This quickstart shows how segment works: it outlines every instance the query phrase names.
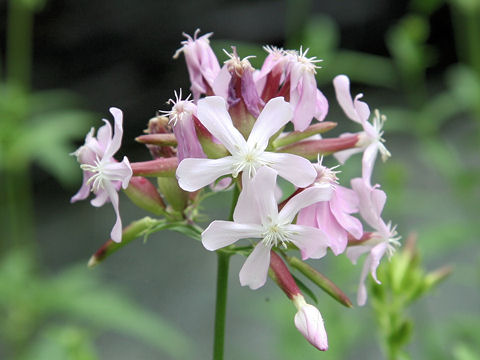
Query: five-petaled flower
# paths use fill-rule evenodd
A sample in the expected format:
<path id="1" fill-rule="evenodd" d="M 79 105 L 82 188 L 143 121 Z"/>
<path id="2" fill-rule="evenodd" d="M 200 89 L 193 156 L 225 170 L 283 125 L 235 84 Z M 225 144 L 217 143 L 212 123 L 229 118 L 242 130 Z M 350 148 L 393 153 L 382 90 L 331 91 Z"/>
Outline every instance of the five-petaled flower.
<path id="1" fill-rule="evenodd" d="M 199 100 L 197 108 L 197 118 L 218 141 L 224 145 L 231 155 L 217 159 L 208 159 L 188 158 L 183 160 L 179 165 L 176 173 L 180 187 L 187 191 L 195 191 L 211 183 L 222 176 L 231 174 L 235 178 L 242 172 L 242 181 L 245 183 L 251 180 L 259 168 L 267 166 L 276 170 L 279 175 L 299 187 L 305 187 L 311 184 L 316 176 L 316 172 L 311 162 L 301 156 L 285 153 L 266 152 L 270 137 L 279 131 L 286 123 L 292 119 L 292 107 L 280 97 L 270 100 L 265 106 L 255 123 L 247 140 L 242 135 L 233 125 L 231 118 L 227 110 L 225 101 L 222 97 L 212 96 Z"/>
<path id="2" fill-rule="evenodd" d="M 245 262 L 240 272 L 239 276 L 242 286 L 248 285 L 251 289 L 257 289 L 265 284 L 270 260 L 270 250 L 275 246 L 286 248 L 290 242 L 295 245 L 301 250 L 303 260 L 312 257 L 319 258 L 325 255 L 328 242 L 323 232 L 313 227 L 291 224 L 299 210 L 316 202 L 329 200 L 332 188 L 328 185 L 320 185 L 307 188 L 290 199 L 279 212 L 275 197 L 276 171 L 267 167 L 262 167 L 250 183 L 246 183 L 240 195 L 233 216 L 234 221 L 228 221 L 214 220 L 202 234 L 202 242 L 206 249 L 213 251 L 230 245 L 241 239 L 256 238 L 261 238 Z"/>
<path id="3" fill-rule="evenodd" d="M 114 118 L 114 133 L 112 137 L 112 128 L 109 122 L 104 119 L 105 125 L 99 128 L 96 139 L 94 136 L 94 128 L 92 128 L 85 138 L 85 144 L 75 151 L 72 155 L 76 156 L 81 168 L 83 171 L 83 184 L 77 193 L 71 198 L 71 202 L 86 199 L 91 191 L 97 196 L 90 201 L 93 206 L 98 207 L 104 205 L 107 200 L 111 201 L 117 218 L 114 226 L 111 232 L 111 238 L 116 242 L 120 242 L 122 238 L 122 225 L 119 210 L 119 201 L 118 192 L 121 187 L 126 189 L 132 176 L 132 170 L 128 159 L 125 156 L 121 162 L 116 161 L 113 156 L 120 148 L 123 132 L 122 124 L 123 122 L 123 115 L 120 109 L 111 107 L 110 111 Z"/>

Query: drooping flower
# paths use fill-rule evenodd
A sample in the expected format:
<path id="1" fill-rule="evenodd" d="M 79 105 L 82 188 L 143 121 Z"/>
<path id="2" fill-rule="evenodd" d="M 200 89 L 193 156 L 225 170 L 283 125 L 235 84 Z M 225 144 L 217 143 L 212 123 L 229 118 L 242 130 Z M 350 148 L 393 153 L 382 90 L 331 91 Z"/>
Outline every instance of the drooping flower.
<path id="1" fill-rule="evenodd" d="M 322 351 L 328 350 L 328 340 L 324 325 L 324 321 L 320 312 L 316 307 L 307 303 L 302 295 L 294 297 L 293 301 L 298 310 L 294 318 L 295 326 L 302 334 L 313 346 Z"/>
<path id="2" fill-rule="evenodd" d="M 208 38 L 213 34 L 209 33 L 197 38 L 197 37 L 201 29 L 197 29 L 194 34 L 193 39 L 190 35 L 183 33 L 183 34 L 187 39 L 180 44 L 184 45 L 176 51 L 173 57 L 177 58 L 183 51 L 191 83 L 191 91 L 194 96 L 194 100 L 197 101 L 202 94 L 212 95 L 213 84 L 217 76 L 220 71 L 220 67 L 217 58 L 210 46 Z"/>
<path id="3" fill-rule="evenodd" d="M 380 153 L 384 162 L 391 155 L 384 145 L 383 132 L 382 128 L 386 118 L 376 110 L 372 123 L 368 122 L 370 114 L 369 106 L 364 102 L 359 100 L 364 94 L 357 94 L 353 100 L 350 91 L 350 82 L 347 76 L 343 75 L 339 75 L 334 78 L 333 82 L 336 94 L 337 100 L 348 118 L 362 125 L 363 130 L 360 134 L 356 148 L 338 152 L 334 154 L 338 161 L 343 164 L 351 155 L 360 152 L 364 152 L 362 159 L 362 177 L 370 184 L 371 175 L 378 151 Z"/>
<path id="4" fill-rule="evenodd" d="M 321 229 L 329 239 L 329 245 L 336 256 L 344 251 L 348 242 L 348 233 L 352 234 L 356 238 L 360 238 L 363 233 L 363 228 L 360 221 L 350 214 L 358 212 L 358 198 L 353 190 L 344 187 L 337 184 L 337 172 L 324 166 L 320 162 L 314 165 L 317 171 L 317 175 L 316 184 L 329 184 L 332 188 L 332 196 L 330 200 L 316 203 L 309 206 L 301 210 L 298 215 L 297 224 L 312 226 Z"/>
<path id="5" fill-rule="evenodd" d="M 77 158 L 83 173 L 83 184 L 77 193 L 71 198 L 71 202 L 86 199 L 91 191 L 97 196 L 90 201 L 93 206 L 99 207 L 105 204 L 109 200 L 112 204 L 117 218 L 114 226 L 111 232 L 111 238 L 116 242 L 120 242 L 122 237 L 122 225 L 119 210 L 119 201 L 118 192 L 121 187 L 126 189 L 132 176 L 132 169 L 126 156 L 121 162 L 116 161 L 113 156 L 120 148 L 123 132 L 122 124 L 123 122 L 123 115 L 120 109 L 113 107 L 109 109 L 114 118 L 114 133 L 112 137 L 112 128 L 109 122 L 104 119 L 105 125 L 99 128 L 96 137 L 94 137 L 94 128 L 92 128 L 85 138 L 85 144 L 78 149 L 73 153 Z"/>
<path id="6" fill-rule="evenodd" d="M 179 161 L 181 161 L 185 158 L 204 158 L 205 156 L 201 145 L 198 139 L 196 132 L 193 118 L 196 114 L 197 108 L 193 101 L 189 100 L 190 95 L 184 100 L 182 100 L 182 91 L 181 88 L 178 94 L 175 90 L 175 99 L 169 99 L 168 103 L 172 105 L 172 109 L 168 111 L 160 111 L 169 117 L 169 122 L 173 129 L 178 144 L 177 147 L 177 156 Z"/>
<path id="7" fill-rule="evenodd" d="M 396 248 L 400 245 L 395 226 L 392 227 L 391 223 L 386 224 L 381 216 L 386 200 L 386 194 L 376 186 L 372 186 L 362 178 L 352 179 L 351 184 L 353 189 L 359 198 L 359 210 L 360 214 L 365 221 L 374 231 L 368 240 L 348 247 L 346 253 L 348 258 L 355 264 L 360 256 L 365 253 L 368 253 L 362 269 L 357 296 L 357 301 L 358 305 L 362 306 L 366 303 L 367 297 L 367 292 L 365 282 L 367 276 L 369 272 L 375 281 L 380 284 L 377 278 L 376 271 L 382 258 L 386 253 L 389 258 L 393 255 Z"/>
<path id="8" fill-rule="evenodd" d="M 275 196 L 275 188 L 277 172 L 269 167 L 262 167 L 258 171 L 251 183 L 246 183 L 240 195 L 234 212 L 233 221 L 213 221 L 202 234 L 202 242 L 205 248 L 212 251 L 232 244 L 241 239 L 256 238 L 261 239 L 246 260 L 239 274 L 240 282 L 242 286 L 248 285 L 251 289 L 257 289 L 265 284 L 270 260 L 270 251 L 274 246 L 285 247 L 290 243 L 294 244 L 300 249 L 303 259 L 310 258 L 314 253 L 318 258 L 326 254 L 327 241 L 322 231 L 312 227 L 291 224 L 299 210 L 315 202 L 328 200 L 331 195 L 331 186 L 314 186 L 306 189 L 290 199 L 279 212 Z"/>
<path id="9" fill-rule="evenodd" d="M 292 108 L 281 98 L 272 99 L 267 103 L 257 119 L 247 141 L 234 126 L 227 110 L 225 100 L 221 97 L 214 96 L 202 99 L 198 102 L 197 111 L 197 116 L 199 120 L 215 138 L 227 148 L 231 155 L 217 159 L 184 159 L 179 165 L 176 173 L 180 187 L 187 191 L 195 191 L 211 183 L 220 177 L 229 174 L 235 177 L 242 172 L 242 179 L 244 183 L 252 179 L 259 168 L 266 166 L 273 168 L 284 178 L 299 187 L 305 187 L 311 184 L 316 176 L 316 172 L 312 164 L 306 159 L 299 156 L 285 153 L 277 153 L 264 151 L 267 147 L 270 137 L 283 127 L 292 117 Z"/>

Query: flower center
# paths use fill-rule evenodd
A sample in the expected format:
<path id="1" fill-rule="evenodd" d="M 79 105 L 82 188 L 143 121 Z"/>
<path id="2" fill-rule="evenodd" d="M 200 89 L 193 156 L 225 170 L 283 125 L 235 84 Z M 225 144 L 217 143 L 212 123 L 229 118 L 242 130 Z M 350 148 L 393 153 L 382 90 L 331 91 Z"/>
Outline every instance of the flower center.
<path id="1" fill-rule="evenodd" d="M 95 161 L 95 165 L 87 164 L 81 164 L 80 167 L 82 170 L 90 172 L 93 174 L 88 180 L 86 184 L 91 186 L 91 192 L 96 193 L 102 188 L 104 188 L 104 180 L 108 180 L 108 176 L 102 163 L 98 158 Z"/>
<path id="2" fill-rule="evenodd" d="M 248 69 L 253 72 L 253 68 L 248 60 L 249 58 L 253 58 L 256 56 L 248 56 L 242 59 L 241 60 L 236 51 L 236 47 L 232 46 L 232 53 L 228 53 L 225 49 L 223 50 L 229 58 L 225 63 L 230 73 L 236 72 L 235 73 L 238 77 L 242 77 L 244 70 Z"/>
<path id="3" fill-rule="evenodd" d="M 287 249 L 287 245 L 290 241 L 291 232 L 285 229 L 283 225 L 275 223 L 271 223 L 265 227 L 265 231 L 262 235 L 263 239 L 262 241 L 265 246 L 270 248 L 274 246 L 280 246 Z"/>
<path id="4" fill-rule="evenodd" d="M 176 89 L 174 92 L 175 96 L 175 100 L 170 98 L 167 103 L 172 105 L 172 109 L 168 111 L 161 110 L 159 111 L 169 117 L 169 124 L 173 123 L 174 127 L 180 119 L 180 123 L 184 116 L 189 116 L 193 114 L 194 110 L 194 105 L 190 98 L 191 94 L 189 94 L 185 100 L 182 100 L 182 89 L 177 93 Z"/>
<path id="5" fill-rule="evenodd" d="M 307 48 L 304 52 L 302 46 L 299 51 L 291 50 L 292 51 L 287 51 L 287 53 L 293 55 L 294 59 L 297 63 L 301 64 L 303 71 L 307 71 L 311 73 L 316 74 L 316 69 L 321 67 L 316 64 L 317 63 L 322 61 L 322 60 L 315 57 L 307 57 L 307 54 L 309 50 L 309 48 Z"/>

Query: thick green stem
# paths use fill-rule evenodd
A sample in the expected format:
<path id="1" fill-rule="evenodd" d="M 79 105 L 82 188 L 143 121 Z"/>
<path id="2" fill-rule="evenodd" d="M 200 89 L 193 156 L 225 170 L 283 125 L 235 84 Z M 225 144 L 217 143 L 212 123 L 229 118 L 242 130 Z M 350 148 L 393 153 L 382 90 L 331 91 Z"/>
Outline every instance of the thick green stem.
<path id="1" fill-rule="evenodd" d="M 225 332 L 226 310 L 228 283 L 229 264 L 230 254 L 221 251 L 217 251 L 217 283 L 216 296 L 215 317 L 214 340 L 213 360 L 222 360 L 224 357 L 224 344 Z M 229 216 L 229 220 L 233 220 L 233 215 L 238 199 L 240 191 L 238 184 L 234 185 L 232 202 Z"/>

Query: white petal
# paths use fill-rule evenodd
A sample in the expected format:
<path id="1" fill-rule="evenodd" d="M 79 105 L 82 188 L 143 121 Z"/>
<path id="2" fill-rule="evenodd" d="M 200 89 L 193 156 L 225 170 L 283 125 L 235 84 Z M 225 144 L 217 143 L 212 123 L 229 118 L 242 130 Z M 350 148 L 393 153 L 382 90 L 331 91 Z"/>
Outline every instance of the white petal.
<path id="1" fill-rule="evenodd" d="M 340 164 L 344 164 L 352 155 L 362 152 L 364 150 L 361 148 L 356 148 L 349 149 L 336 152 L 333 155 L 337 160 Z"/>
<path id="2" fill-rule="evenodd" d="M 361 255 L 370 251 L 372 247 L 369 245 L 352 245 L 354 246 L 349 246 L 346 251 L 346 255 L 354 265 L 357 263 L 358 259 Z"/>
<path id="3" fill-rule="evenodd" d="M 231 174 L 232 170 L 232 157 L 228 156 L 220 159 L 208 159 L 188 158 L 181 161 L 177 168 L 176 175 L 180 187 L 187 191 L 195 191 L 213 182 L 218 178 L 224 175 Z"/>
<path id="4" fill-rule="evenodd" d="M 261 160 L 266 161 L 269 167 L 273 168 L 278 172 L 279 176 L 287 180 L 298 187 L 307 187 L 313 183 L 317 175 L 317 173 L 314 167 L 309 160 L 297 155 L 285 153 L 264 152 L 261 156 Z"/>
<path id="5" fill-rule="evenodd" d="M 262 220 L 262 217 L 256 204 L 256 200 L 255 198 L 256 194 L 253 188 L 251 179 L 250 181 L 247 176 L 243 176 L 242 189 L 240 194 L 234 211 L 233 218 L 235 222 L 242 223 L 261 224 Z"/>
<path id="6" fill-rule="evenodd" d="M 316 185 L 312 187 L 307 188 L 296 195 L 289 200 L 282 209 L 279 214 L 279 218 L 286 223 L 290 223 L 294 218 L 298 212 L 302 209 L 315 203 L 321 201 L 327 201 L 330 199 L 332 192 L 332 187 L 328 184 L 322 184 L 320 185 Z"/>
<path id="7" fill-rule="evenodd" d="M 250 211 L 254 212 L 258 210 L 258 215 L 262 220 L 263 223 L 267 222 L 278 217 L 278 206 L 275 195 L 276 180 L 277 172 L 271 168 L 265 167 L 261 167 L 257 172 L 250 186 L 253 193 L 254 202 L 250 204 Z M 256 209 L 253 208 L 252 204 L 256 204 Z"/>
<path id="8" fill-rule="evenodd" d="M 246 141 L 238 130 L 234 127 L 230 116 L 227 110 L 226 102 L 222 97 L 216 96 L 211 96 L 199 100 L 197 108 L 197 116 L 199 120 L 209 131 L 217 139 L 225 146 L 232 155 L 238 152 L 238 148 L 246 148 Z"/>
<path id="9" fill-rule="evenodd" d="M 215 220 L 202 232 L 202 243 L 207 250 L 213 251 L 230 245 L 241 239 L 252 238 L 260 238 L 262 233 L 262 228 L 260 225 L 250 224 L 240 224 L 229 221 Z"/>
<path id="10" fill-rule="evenodd" d="M 371 260 L 370 267 L 370 272 L 375 281 L 380 285 L 380 281 L 377 279 L 376 272 L 381 260 L 385 253 L 388 245 L 386 241 L 378 244 L 374 247 L 372 249 L 370 253 Z"/>
<path id="11" fill-rule="evenodd" d="M 293 113 L 291 105 L 285 101 L 283 97 L 279 97 L 272 99 L 267 103 L 258 117 L 254 125 L 247 141 L 248 145 L 257 145 L 257 149 L 264 149 L 267 147 L 270 137 L 279 130 L 292 119 Z"/>
<path id="12" fill-rule="evenodd" d="M 303 261 L 308 258 L 318 258 L 322 257 L 326 254 L 326 250 L 328 246 L 328 241 L 327 237 L 323 231 L 319 229 L 312 227 L 292 224 L 287 226 L 287 230 L 292 232 L 292 234 L 289 238 L 301 251 Z"/>
<path id="13" fill-rule="evenodd" d="M 249 286 L 253 290 L 257 289 L 261 287 L 265 284 L 267 278 L 268 270 L 270 263 L 270 252 L 271 248 L 266 246 L 260 241 L 256 246 L 252 252 L 248 257 L 241 269 L 239 275 L 240 282 L 242 286 Z"/>

